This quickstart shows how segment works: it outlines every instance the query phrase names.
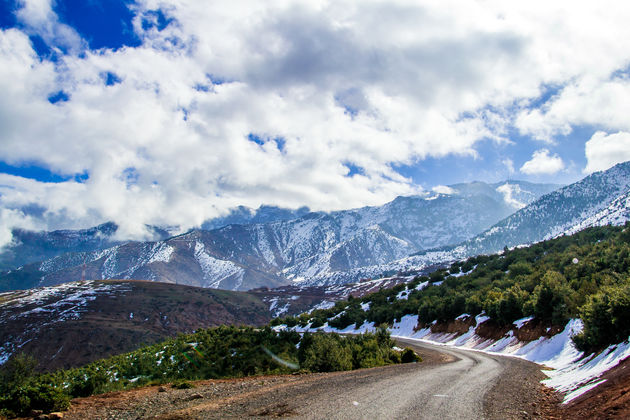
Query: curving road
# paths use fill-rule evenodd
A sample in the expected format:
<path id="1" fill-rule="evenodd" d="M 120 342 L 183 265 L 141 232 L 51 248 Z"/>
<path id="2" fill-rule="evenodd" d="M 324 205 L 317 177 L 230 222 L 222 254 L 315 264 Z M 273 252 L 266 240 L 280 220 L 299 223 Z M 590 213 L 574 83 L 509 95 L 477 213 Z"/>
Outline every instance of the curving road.
<path id="1" fill-rule="evenodd" d="M 396 340 L 404 345 L 416 348 L 423 354 L 429 349 L 451 356 L 453 362 L 441 364 L 418 364 L 416 369 L 411 369 L 394 376 L 384 375 L 381 379 L 377 376 L 366 383 L 361 383 L 342 389 L 337 389 L 334 395 L 318 399 L 310 404 L 309 412 L 300 413 L 306 418 L 346 419 L 350 418 L 409 419 L 479 419 L 484 417 L 484 398 L 511 360 L 477 352 L 467 351 L 402 339 Z"/>
<path id="2" fill-rule="evenodd" d="M 194 389 L 182 390 L 147 388 L 121 393 L 90 397 L 73 403 L 74 407 L 65 416 L 69 419 L 171 419 L 275 418 L 280 417 L 311 419 L 517 419 L 538 417 L 543 392 L 539 381 L 542 376 L 539 366 L 526 361 L 422 343 L 413 340 L 397 339 L 399 345 L 412 347 L 423 356 L 424 362 L 345 372 L 319 374 L 278 376 L 199 382 Z"/>

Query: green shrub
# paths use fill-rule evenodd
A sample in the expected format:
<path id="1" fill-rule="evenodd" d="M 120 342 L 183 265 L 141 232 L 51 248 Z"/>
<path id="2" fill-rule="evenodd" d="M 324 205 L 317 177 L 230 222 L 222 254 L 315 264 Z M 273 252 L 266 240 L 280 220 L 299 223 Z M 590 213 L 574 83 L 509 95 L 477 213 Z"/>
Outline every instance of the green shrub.
<path id="1" fill-rule="evenodd" d="M 350 348 L 343 343 L 341 337 L 322 333 L 315 333 L 313 334 L 305 334 L 301 343 L 299 355 L 300 365 L 304 368 L 314 372 L 326 372 L 346 370 L 352 369 L 352 353 Z"/>
<path id="2" fill-rule="evenodd" d="M 179 380 L 181 381 L 177 381 L 172 384 L 171 387 L 175 389 L 188 389 L 195 388 L 194 384 L 184 380 Z"/>
<path id="3" fill-rule="evenodd" d="M 34 372 L 37 362 L 33 357 L 25 354 L 17 354 L 10 358 L 2 367 L 0 371 L 0 414 L 4 413 L 9 416 L 25 416 L 32 410 L 41 410 L 47 413 L 67 409 L 69 405 L 70 397 L 54 379 L 51 375 L 41 375 Z"/>
<path id="4" fill-rule="evenodd" d="M 611 286 L 603 288 L 600 292 L 588 298 L 587 302 L 581 309 L 581 317 L 584 323 L 584 331 L 573 338 L 578 349 L 588 352 L 600 350 L 611 344 L 619 343 L 627 340 L 630 335 L 630 285 L 626 284 L 619 286 Z"/>
<path id="5" fill-rule="evenodd" d="M 421 360 L 419 356 L 410 348 L 406 347 L 403 351 L 401 355 L 401 362 L 404 363 L 412 363 Z"/>

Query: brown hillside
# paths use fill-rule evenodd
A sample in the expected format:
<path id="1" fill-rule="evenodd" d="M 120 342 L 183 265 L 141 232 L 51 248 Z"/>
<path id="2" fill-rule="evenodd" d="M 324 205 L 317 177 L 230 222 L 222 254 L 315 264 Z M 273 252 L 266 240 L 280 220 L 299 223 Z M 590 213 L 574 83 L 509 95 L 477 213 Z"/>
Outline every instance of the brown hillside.
<path id="1" fill-rule="evenodd" d="M 105 357 L 130 351 L 180 333 L 191 332 L 197 329 L 227 324 L 236 325 L 262 325 L 269 321 L 270 315 L 266 304 L 253 294 L 153 282 L 124 280 L 126 281 L 95 281 L 71 283 L 59 286 L 0 294 L 0 359 L 8 354 L 22 351 L 36 357 L 43 371 L 80 365 Z"/>

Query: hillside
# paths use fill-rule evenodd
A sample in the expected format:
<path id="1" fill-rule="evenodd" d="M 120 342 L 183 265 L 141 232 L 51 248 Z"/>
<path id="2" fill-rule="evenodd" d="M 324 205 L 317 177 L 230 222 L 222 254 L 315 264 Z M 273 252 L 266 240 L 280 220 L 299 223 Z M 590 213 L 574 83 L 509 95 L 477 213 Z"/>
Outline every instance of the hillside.
<path id="1" fill-rule="evenodd" d="M 186 380 L 220 378 L 237 378 L 246 376 L 290 373 L 300 369 L 300 372 L 330 372 L 382 366 L 390 364 L 416 362 L 418 358 L 412 349 L 398 350 L 384 329 L 377 333 L 351 337 L 345 337 L 334 334 L 300 334 L 293 332 L 277 332 L 268 327 L 261 329 L 224 327 L 205 329 L 139 349 L 133 352 L 99 360 L 84 366 L 42 374 L 33 373 L 29 356 L 19 355 L 11 359 L 0 373 L 0 415 L 19 416 L 28 415 L 33 408 L 47 412 L 69 408 L 70 398 L 134 388 L 148 384 L 171 383 L 173 388 L 185 389 L 195 387 Z M 125 405 L 123 409 L 128 412 L 131 407 Z M 204 398 L 198 395 L 188 400 Z"/>
<path id="2" fill-rule="evenodd" d="M 609 224 L 624 225 L 630 214 L 628 207 L 628 194 L 630 190 L 630 161 L 617 165 L 605 171 L 593 173 L 580 181 L 547 194 L 473 238 L 469 239 L 453 249 L 453 253 L 459 258 L 496 252 L 504 248 L 533 243 L 568 233 L 573 233 L 590 226 L 599 226 Z"/>
<path id="3" fill-rule="evenodd" d="M 448 269 L 438 270 L 427 276 L 419 276 L 407 283 L 357 298 L 351 296 L 331 307 L 271 321 L 280 329 L 287 328 L 303 331 L 319 330 L 349 333 L 372 331 L 377 325 L 388 324 L 393 335 L 433 341 L 453 346 L 521 357 L 553 369 L 543 383 L 564 393 L 564 403 L 572 401 L 600 384 L 604 375 L 630 355 L 630 222 L 623 226 L 592 227 L 571 236 L 564 236 L 489 256 L 482 255 L 453 263 Z"/>
<path id="4" fill-rule="evenodd" d="M 35 357 L 39 362 L 39 368 L 49 370 L 81 365 L 111 355 L 133 350 L 143 345 L 155 343 L 177 334 L 220 325 L 261 325 L 269 322 L 270 314 L 266 305 L 257 297 L 248 293 L 214 290 L 169 284 L 133 281 L 89 281 L 69 283 L 57 286 L 0 294 L 0 365 L 14 352 L 25 352 Z"/>
<path id="5" fill-rule="evenodd" d="M 418 276 L 408 283 L 357 298 L 350 296 L 347 301 L 337 302 L 333 307 L 305 313 L 296 318 L 274 319 L 273 324 L 283 323 L 320 326 L 325 323 L 340 330 L 354 324 L 359 328 L 365 321 L 377 325 L 384 323 L 391 324 L 407 315 L 417 315 L 420 328 L 436 322 L 448 324 L 464 313 L 468 318 L 484 313 L 498 329 L 508 331 L 517 319 L 531 317 L 537 324 L 557 330 L 573 318 L 581 318 L 585 326 L 584 331 L 576 340 L 578 347 L 585 351 L 597 351 L 627 338 L 630 334 L 630 320 L 624 316 L 630 291 L 630 224 L 623 227 L 593 227 L 571 236 L 566 236 L 489 256 L 482 255 L 453 263 L 449 268 L 435 271 L 428 276 Z"/>
<path id="6" fill-rule="evenodd" d="M 448 187 L 448 193 L 436 193 L 424 196 L 400 197 L 382 206 L 326 213 L 310 213 L 295 219 L 256 224 L 230 225 L 214 230 L 197 230 L 159 242 L 132 242 L 92 252 L 69 253 L 13 270 L 0 276 L 0 291 L 50 285 L 81 279 L 84 261 L 87 279 L 132 278 L 233 290 L 247 290 L 260 287 L 274 287 L 300 281 L 313 285 L 333 279 L 340 273 L 351 273 L 364 267 L 388 263 L 404 257 L 415 251 L 459 242 L 475 235 L 556 186 L 517 182 L 490 184 L 477 182 Z M 342 282 L 355 281 L 362 277 L 354 275 L 344 277 Z"/>

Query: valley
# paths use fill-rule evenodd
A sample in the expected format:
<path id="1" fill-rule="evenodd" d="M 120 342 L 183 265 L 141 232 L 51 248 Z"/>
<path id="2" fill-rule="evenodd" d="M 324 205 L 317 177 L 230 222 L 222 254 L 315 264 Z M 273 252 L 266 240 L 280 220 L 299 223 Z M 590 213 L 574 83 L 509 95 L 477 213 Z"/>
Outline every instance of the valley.
<path id="1" fill-rule="evenodd" d="M 127 242 L 98 250 L 61 253 L 54 258 L 8 270 L 0 279 L 5 284 L 40 285 L 31 289 L 0 293 L 0 360 L 4 362 L 26 353 L 37 360 L 36 371 L 72 376 L 59 368 L 100 369 L 107 357 L 138 354 L 146 367 L 161 363 L 167 340 L 188 340 L 201 356 L 195 332 L 220 325 L 272 325 L 275 331 L 263 334 L 328 333 L 354 334 L 385 331 L 422 354 L 442 353 L 451 362 L 433 366 L 436 356 L 416 365 L 427 375 L 399 373 L 395 384 L 387 372 L 411 369 L 400 366 L 377 368 L 370 375 L 347 373 L 358 384 L 355 388 L 342 381 L 334 404 L 312 397 L 302 401 L 293 393 L 305 385 L 280 378 L 278 387 L 263 388 L 217 400 L 213 393 L 177 403 L 159 416 L 207 417 L 211 411 L 221 417 L 243 412 L 307 417 L 294 402 L 321 416 L 381 416 L 380 407 L 397 417 L 416 416 L 421 406 L 431 406 L 429 418 L 440 412 L 459 412 L 463 417 L 516 418 L 524 412 L 549 419 L 575 409 L 596 390 L 602 376 L 630 353 L 623 342 L 630 328 L 622 318 L 601 319 L 602 311 L 623 312 L 629 266 L 626 223 L 630 218 L 627 195 L 630 164 L 621 164 L 604 173 L 596 173 L 579 182 L 533 199 L 487 230 L 462 231 L 461 204 L 479 209 L 495 205 L 504 185 L 464 184 L 457 193 L 398 199 L 382 207 L 327 214 L 275 214 L 280 220 L 199 230 L 153 242 Z M 161 384 L 180 375 L 165 369 L 163 377 L 134 368 L 122 377 L 107 372 L 114 387 L 97 385 L 98 393 L 117 388 L 130 398 L 147 393 L 126 389 L 156 381 Z M 418 226 L 434 226 L 439 231 L 449 217 L 451 230 L 465 236 L 440 238 L 461 243 L 440 247 L 440 242 L 422 242 L 430 230 Z M 498 386 L 519 390 L 517 383 L 504 383 L 516 368 L 530 391 L 513 391 L 510 398 L 490 397 Z M 210 378 L 217 373 L 194 373 L 195 360 L 181 360 L 184 378 Z M 554 369 L 546 380 L 530 362 L 513 361 L 503 355 L 514 355 Z M 452 387 L 428 399 L 418 399 L 419 389 L 442 389 L 444 383 Z M 336 387 L 322 376 L 303 378 L 317 387 Z M 351 363 L 353 368 L 387 364 L 387 356 L 375 365 L 365 359 Z M 343 401 L 360 394 L 366 403 L 345 407 Z M 267 374 L 287 373 L 286 368 L 267 366 Z M 396 392 L 375 400 L 376 389 Z M 77 275 L 100 280 L 66 282 Z M 443 222 L 425 218 L 427 213 L 439 214 Z M 93 409 L 89 397 L 77 407 Z M 485 195 L 486 204 L 478 206 L 479 190 Z M 439 245 L 410 255 L 414 249 Z M 453 401 L 442 401 L 441 395 L 452 395 Z M 429 342 L 447 344 L 432 349 Z M 173 352 L 169 364 L 180 359 Z M 145 407 L 144 415 L 157 415 Z"/>
<path id="2" fill-rule="evenodd" d="M 2 0 L 0 10 L 0 420 L 273 418 L 326 419 L 630 419 L 630 119 L 630 48 L 630 3 L 390 0 L 254 1 L 207 2 L 172 0 Z"/>

